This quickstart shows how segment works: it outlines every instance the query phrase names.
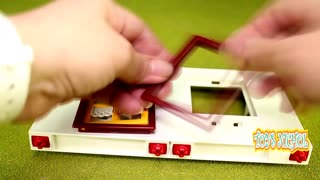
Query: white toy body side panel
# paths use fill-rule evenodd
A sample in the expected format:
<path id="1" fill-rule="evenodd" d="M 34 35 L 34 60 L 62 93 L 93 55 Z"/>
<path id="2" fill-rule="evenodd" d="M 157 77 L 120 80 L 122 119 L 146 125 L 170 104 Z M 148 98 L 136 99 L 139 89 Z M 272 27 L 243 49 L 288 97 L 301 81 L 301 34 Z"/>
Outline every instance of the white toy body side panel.
<path id="1" fill-rule="evenodd" d="M 243 91 L 249 111 L 253 116 L 237 116 L 223 115 L 217 124 L 210 131 L 206 131 L 160 108 L 156 108 L 156 131 L 151 134 L 100 133 L 88 133 L 78 132 L 78 129 L 71 127 L 80 101 L 75 101 L 57 108 L 44 118 L 35 122 L 29 131 L 31 150 L 40 150 L 32 146 L 31 136 L 45 136 L 49 137 L 51 147 L 40 149 L 42 151 L 113 155 L 186 159 L 218 161 L 228 161 L 291 164 L 308 164 L 312 150 L 312 146 L 310 142 L 309 147 L 309 155 L 307 160 L 300 163 L 289 160 L 290 151 L 255 151 L 253 140 L 253 134 L 258 128 L 265 129 L 304 129 L 294 111 L 288 112 L 281 111 L 285 104 L 286 110 L 292 106 L 288 103 L 283 103 L 288 101 L 284 93 L 279 90 L 264 98 L 254 98 L 250 93 L 250 87 L 247 87 L 242 77 L 249 77 L 254 72 L 245 72 L 244 76 L 240 76 L 238 71 L 188 68 L 183 68 L 181 74 L 178 79 L 174 81 L 174 89 L 171 95 L 168 99 L 191 107 L 191 94 L 189 90 L 191 86 L 212 87 L 241 87 Z M 149 143 L 166 143 L 168 148 L 167 153 L 160 156 L 156 156 L 148 152 Z M 172 146 L 175 144 L 186 144 L 191 145 L 191 151 L 189 156 L 180 157 L 172 154 Z M 259 81 L 258 76 L 254 76 L 253 81 Z M 219 81 L 219 84 L 212 84 L 211 81 Z M 239 123 L 238 127 L 233 126 L 234 123 Z M 207 124 L 211 125 L 211 120 L 208 120 Z"/>

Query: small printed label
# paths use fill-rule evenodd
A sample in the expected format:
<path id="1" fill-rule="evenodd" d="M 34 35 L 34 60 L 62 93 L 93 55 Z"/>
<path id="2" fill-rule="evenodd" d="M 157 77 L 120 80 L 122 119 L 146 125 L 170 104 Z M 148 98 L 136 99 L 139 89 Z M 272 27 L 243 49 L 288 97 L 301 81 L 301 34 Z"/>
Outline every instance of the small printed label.
<path id="1" fill-rule="evenodd" d="M 253 134 L 253 141 L 255 146 L 255 150 L 262 150 L 266 151 L 271 150 L 278 150 L 289 151 L 293 153 L 299 150 L 300 151 L 305 151 L 309 150 L 309 146 L 310 142 L 308 138 L 308 131 L 306 130 L 267 130 L 257 129 Z"/>

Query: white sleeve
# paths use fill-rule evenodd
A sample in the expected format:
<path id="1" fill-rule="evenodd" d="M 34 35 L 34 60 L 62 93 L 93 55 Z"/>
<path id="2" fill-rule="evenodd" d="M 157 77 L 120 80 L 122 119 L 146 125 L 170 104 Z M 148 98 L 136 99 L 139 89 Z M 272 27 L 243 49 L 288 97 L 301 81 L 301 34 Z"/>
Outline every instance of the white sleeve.
<path id="1" fill-rule="evenodd" d="M 23 44 L 13 24 L 4 16 L 0 14 L 0 123 L 7 121 L 11 121 L 15 119 L 23 109 L 25 104 L 28 93 L 31 74 L 31 67 L 32 63 L 33 55 L 32 49 L 28 46 Z"/>

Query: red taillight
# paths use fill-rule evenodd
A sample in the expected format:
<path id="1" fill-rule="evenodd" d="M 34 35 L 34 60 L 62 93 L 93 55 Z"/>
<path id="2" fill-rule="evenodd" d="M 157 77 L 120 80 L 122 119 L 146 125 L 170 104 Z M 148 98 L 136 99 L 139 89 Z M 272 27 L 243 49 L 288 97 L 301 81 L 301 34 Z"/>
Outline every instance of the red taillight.
<path id="1" fill-rule="evenodd" d="M 293 161 L 297 161 L 299 163 L 303 162 L 301 161 L 306 161 L 308 157 L 309 153 L 309 151 L 296 151 L 295 153 L 291 154 L 290 153 L 289 160 Z"/>
<path id="2" fill-rule="evenodd" d="M 191 145 L 183 144 L 174 144 L 173 147 L 172 151 L 173 155 L 179 155 L 177 156 L 182 157 L 190 155 L 191 151 Z"/>
<path id="3" fill-rule="evenodd" d="M 37 149 L 41 149 L 45 147 L 48 148 L 50 147 L 49 137 L 45 136 L 32 136 L 32 144 L 33 146 L 39 148 Z"/>
<path id="4" fill-rule="evenodd" d="M 160 155 L 168 153 L 167 152 L 167 144 L 163 143 L 149 143 L 149 153 L 151 154 L 155 154 L 156 156 L 160 156 Z"/>

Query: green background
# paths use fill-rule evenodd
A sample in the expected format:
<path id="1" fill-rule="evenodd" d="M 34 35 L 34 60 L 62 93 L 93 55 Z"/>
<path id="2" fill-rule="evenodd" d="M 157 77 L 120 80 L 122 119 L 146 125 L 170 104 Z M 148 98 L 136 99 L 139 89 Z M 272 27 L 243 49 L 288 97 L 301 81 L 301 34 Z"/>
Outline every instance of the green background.
<path id="1" fill-rule="evenodd" d="M 319 147 L 320 141 L 319 133 L 320 125 L 320 107 L 313 107 L 306 112 L 298 114 L 305 128 L 309 130 L 309 137 L 314 146 L 311 160 L 308 166 L 275 165 L 263 164 L 195 161 L 135 158 L 125 157 L 91 155 L 37 152 L 31 151 L 28 142 L 28 130 L 31 124 L 16 125 L 8 124 L 0 125 L 0 179 L 11 179 L 211 179 L 215 178 L 224 179 L 242 179 L 261 178 L 266 179 L 277 178 L 290 179 L 294 178 L 301 179 L 319 179 L 320 159 Z M 165 45 L 172 53 L 176 52 L 191 34 L 198 34 L 221 40 L 227 37 L 230 33 L 238 28 L 248 20 L 263 4 L 263 0 L 138 0 L 123 0 L 118 1 L 143 18 Z M 223 58 L 204 51 L 197 51 L 184 66 L 224 68 L 228 67 Z M 0 9 L 9 14 L 28 9 L 46 2 L 42 0 L 0 0 Z"/>

